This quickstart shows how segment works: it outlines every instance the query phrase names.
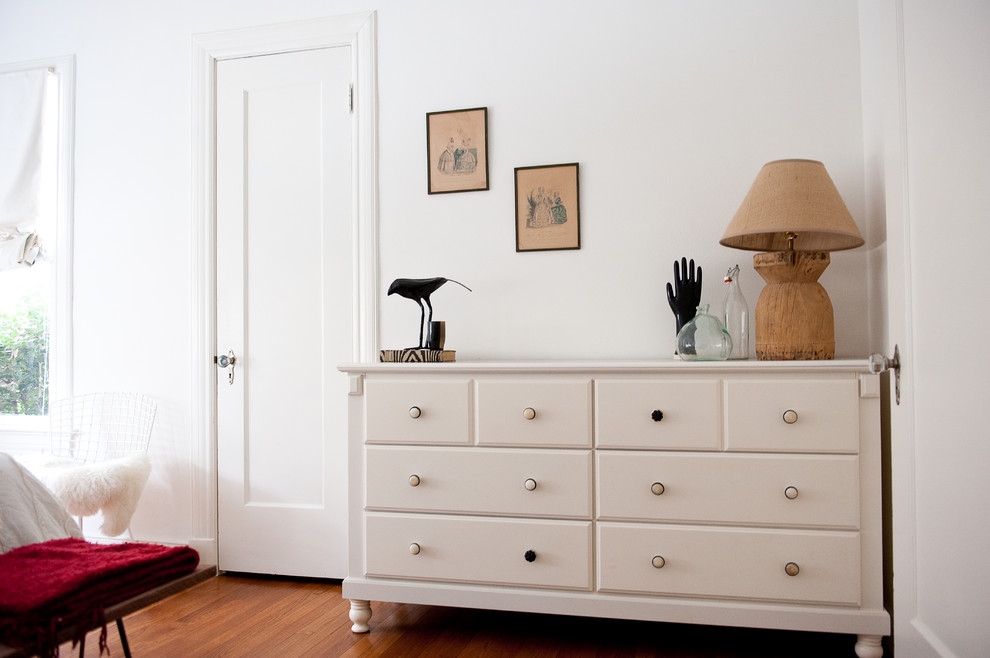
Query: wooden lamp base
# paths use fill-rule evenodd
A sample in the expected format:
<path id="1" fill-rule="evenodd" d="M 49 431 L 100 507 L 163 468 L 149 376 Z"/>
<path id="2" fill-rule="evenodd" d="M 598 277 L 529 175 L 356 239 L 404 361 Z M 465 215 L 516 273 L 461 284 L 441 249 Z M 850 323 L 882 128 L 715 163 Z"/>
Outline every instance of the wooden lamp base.
<path id="1" fill-rule="evenodd" d="M 766 283 L 759 296 L 755 311 L 756 351 L 758 360 L 833 360 L 835 349 L 833 308 L 827 293 L 817 280 L 830 263 L 829 253 L 825 251 L 788 251 L 761 253 L 754 255 L 754 267 Z"/>

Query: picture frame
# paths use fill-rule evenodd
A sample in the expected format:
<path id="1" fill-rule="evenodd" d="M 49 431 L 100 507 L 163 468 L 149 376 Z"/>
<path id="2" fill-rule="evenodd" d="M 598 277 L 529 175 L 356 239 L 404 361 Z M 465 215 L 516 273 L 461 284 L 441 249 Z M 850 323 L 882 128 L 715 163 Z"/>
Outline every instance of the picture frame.
<path id="1" fill-rule="evenodd" d="M 487 107 L 431 112 L 426 114 L 428 194 L 437 194 L 489 190 L 489 171 L 487 113 Z"/>
<path id="2" fill-rule="evenodd" d="M 521 167 L 515 168 L 515 216 L 516 252 L 580 249 L 579 168 L 579 163 Z"/>

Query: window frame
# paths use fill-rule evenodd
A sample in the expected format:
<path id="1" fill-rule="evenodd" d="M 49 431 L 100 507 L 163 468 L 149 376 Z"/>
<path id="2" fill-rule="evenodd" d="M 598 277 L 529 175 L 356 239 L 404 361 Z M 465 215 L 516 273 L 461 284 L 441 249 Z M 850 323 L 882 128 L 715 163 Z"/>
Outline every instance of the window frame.
<path id="1" fill-rule="evenodd" d="M 52 289 L 49 331 L 49 368 L 48 381 L 50 401 L 69 397 L 72 392 L 72 261 L 74 194 L 75 67 L 75 55 L 8 64 L 0 64 L 0 74 L 47 68 L 57 74 L 58 102 L 57 159 L 54 245 L 49 246 L 54 252 L 51 283 Z M 48 416 L 20 416 L 0 413 L 0 449 L 23 448 L 38 448 L 38 440 L 47 437 L 49 430 Z"/>

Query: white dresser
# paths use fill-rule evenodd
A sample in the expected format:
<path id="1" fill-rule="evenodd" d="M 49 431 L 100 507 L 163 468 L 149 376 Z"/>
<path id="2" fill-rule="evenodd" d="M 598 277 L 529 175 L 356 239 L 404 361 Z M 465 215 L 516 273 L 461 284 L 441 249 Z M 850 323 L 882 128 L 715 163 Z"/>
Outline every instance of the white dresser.
<path id="1" fill-rule="evenodd" d="M 880 381 L 865 361 L 698 363 L 694 362 L 365 364 L 340 367 L 350 375 L 350 568 L 343 585 L 356 632 L 368 632 L 373 600 L 673 622 L 837 632 L 858 635 L 855 651 L 861 658 L 882 656 L 881 637 L 890 633 L 890 617 L 883 607 L 880 416 Z"/>

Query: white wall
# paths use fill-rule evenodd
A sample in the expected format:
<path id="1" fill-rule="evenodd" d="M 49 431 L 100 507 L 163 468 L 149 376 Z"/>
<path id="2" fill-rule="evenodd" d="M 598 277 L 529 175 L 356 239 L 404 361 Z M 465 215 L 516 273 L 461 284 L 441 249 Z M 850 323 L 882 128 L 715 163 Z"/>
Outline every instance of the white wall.
<path id="1" fill-rule="evenodd" d="M 740 263 L 744 292 L 753 306 L 762 283 L 751 267 L 751 253 L 718 247 L 717 242 L 763 162 L 785 156 L 823 160 L 864 233 L 864 180 L 857 1 L 766 0 L 592 1 L 284 0 L 278 3 L 208 0 L 168 2 L 38 0 L 0 3 L 0 63 L 75 53 L 77 60 L 75 251 L 75 387 L 78 392 L 112 388 L 142 389 L 161 401 L 153 444 L 154 473 L 133 523 L 139 538 L 182 542 L 190 535 L 189 408 L 191 317 L 191 180 L 191 38 L 192 34 L 377 9 L 379 56 L 380 269 L 383 289 L 395 277 L 447 276 L 473 287 L 473 294 L 451 284 L 434 295 L 436 318 L 448 321 L 448 343 L 460 360 L 532 358 L 666 358 L 672 351 L 674 323 L 663 292 L 675 259 L 692 256 L 706 271 L 704 301 L 720 306 L 724 271 Z M 581 250 L 517 254 L 514 249 L 513 167 L 576 161 L 581 165 Z M 490 192 L 426 195 L 425 112 L 487 105 L 492 172 Z M 833 263 L 822 279 L 835 305 L 837 356 L 862 356 L 870 351 L 867 249 L 833 254 Z M 417 338 L 418 306 L 381 292 L 382 347 L 406 346 Z"/>
<path id="2" fill-rule="evenodd" d="M 753 307 L 762 284 L 752 268 L 752 253 L 718 247 L 720 237 L 764 161 L 784 157 L 808 157 L 824 160 L 856 217 L 863 215 L 858 40 L 855 2 L 665 2 L 581 3 L 582 11 L 566 10 L 572 3 L 496 3 L 432 2 L 399 4 L 381 11 L 381 220 L 383 285 L 397 276 L 448 276 L 472 286 L 473 295 L 449 285 L 434 295 L 437 318 L 447 319 L 448 344 L 464 358 L 666 357 L 672 353 L 673 319 L 663 292 L 675 259 L 692 256 L 706 271 L 705 301 L 720 308 L 723 294 L 721 279 L 730 264 L 741 263 L 744 291 Z M 514 252 L 513 167 L 578 161 L 580 165 L 582 249 L 578 252 L 518 253 Z M 427 111 L 488 105 L 492 170 L 490 192 L 429 196 L 425 192 L 423 116 Z M 839 355 L 862 355 L 867 351 L 865 250 L 838 254 L 823 280 L 835 303 Z M 414 340 L 419 308 L 407 301 L 389 297 L 382 302 L 383 346 L 403 347 Z"/>

